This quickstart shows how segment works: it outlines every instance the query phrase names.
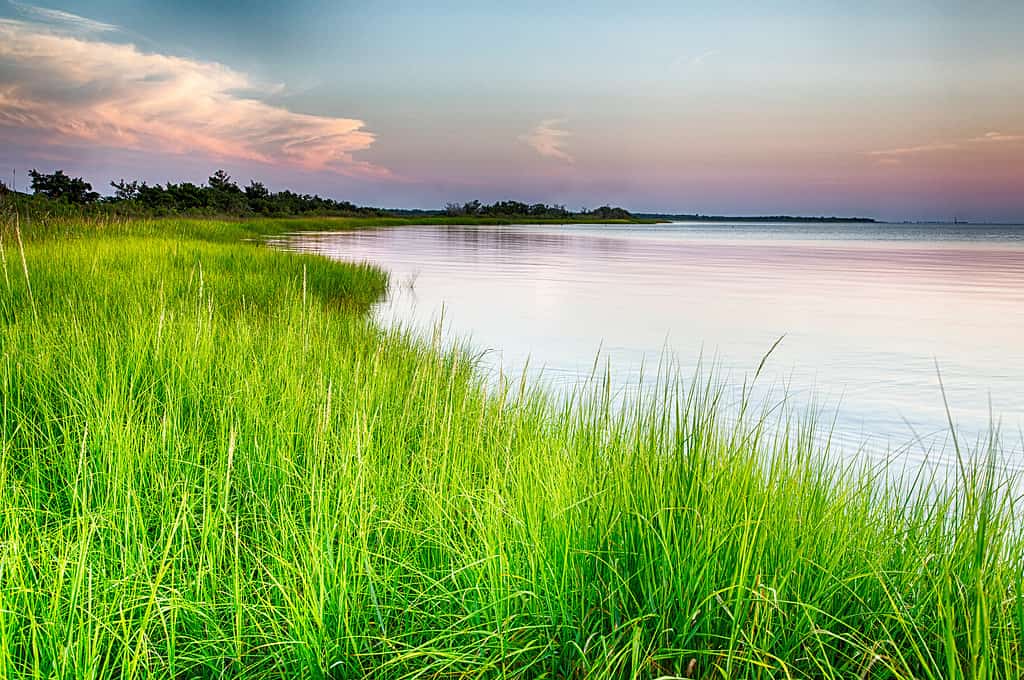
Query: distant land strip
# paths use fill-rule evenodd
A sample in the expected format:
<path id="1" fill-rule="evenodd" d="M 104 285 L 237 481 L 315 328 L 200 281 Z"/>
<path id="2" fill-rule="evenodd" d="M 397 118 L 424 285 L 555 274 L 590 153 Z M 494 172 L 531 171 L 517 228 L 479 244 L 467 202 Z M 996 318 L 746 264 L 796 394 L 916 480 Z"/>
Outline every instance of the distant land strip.
<path id="1" fill-rule="evenodd" d="M 632 213 L 624 208 L 608 205 L 572 212 L 563 205 L 503 200 L 488 205 L 476 200 L 463 203 L 449 203 L 439 210 L 385 209 L 286 190 L 275 192 L 256 180 L 242 187 L 223 170 L 216 171 L 203 186 L 188 182 L 151 185 L 144 181 L 110 181 L 113 195 L 103 196 L 81 177 L 73 177 L 60 170 L 45 174 L 34 169 L 29 172 L 32 195 L 20 192 L 0 181 L 0 198 L 11 198 L 20 210 L 51 212 L 55 210 L 68 214 L 103 214 L 125 216 L 284 217 L 317 216 L 396 218 L 429 218 L 444 219 L 451 223 L 485 220 L 515 220 L 545 222 L 649 222 L 676 221 L 717 222 L 792 222 L 875 223 L 876 219 L 863 217 L 746 216 L 658 213 Z"/>
<path id="2" fill-rule="evenodd" d="M 775 215 L 769 216 L 731 216 L 691 214 L 641 213 L 633 213 L 634 217 L 641 219 L 679 221 L 710 222 L 777 222 L 800 223 L 817 223 L 821 222 L 836 223 L 878 223 L 877 219 L 865 217 L 808 216 Z"/>

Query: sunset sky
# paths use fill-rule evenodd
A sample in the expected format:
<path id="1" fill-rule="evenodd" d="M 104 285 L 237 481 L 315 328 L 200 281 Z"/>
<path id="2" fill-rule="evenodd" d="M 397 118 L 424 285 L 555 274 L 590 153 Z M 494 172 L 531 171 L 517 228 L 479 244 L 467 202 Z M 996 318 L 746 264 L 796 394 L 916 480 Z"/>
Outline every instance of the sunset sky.
<path id="1" fill-rule="evenodd" d="M 437 208 L 449 201 L 513 199 L 562 203 L 573 209 L 611 202 L 633 210 L 741 214 L 854 214 L 896 219 L 1024 221 L 1024 2 L 911 2 L 733 3 L 490 3 L 178 2 L 108 0 L 32 5 L 0 0 L 0 159 L 7 184 L 15 167 L 24 186 L 27 169 L 66 169 L 107 192 L 110 178 L 201 181 L 221 166 L 236 178 L 380 206 Z"/>

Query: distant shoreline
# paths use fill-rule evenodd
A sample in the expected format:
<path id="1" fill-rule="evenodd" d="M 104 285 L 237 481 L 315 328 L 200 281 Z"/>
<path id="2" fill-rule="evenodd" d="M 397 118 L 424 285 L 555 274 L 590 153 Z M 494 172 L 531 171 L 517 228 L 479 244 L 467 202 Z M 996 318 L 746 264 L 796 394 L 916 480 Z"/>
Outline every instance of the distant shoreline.
<path id="1" fill-rule="evenodd" d="M 771 222 L 804 223 L 882 223 L 875 218 L 861 217 L 851 217 L 819 216 L 815 217 L 782 215 L 772 216 L 726 216 L 691 214 L 637 213 L 633 213 L 634 217 L 641 219 L 649 219 L 700 222 Z"/>

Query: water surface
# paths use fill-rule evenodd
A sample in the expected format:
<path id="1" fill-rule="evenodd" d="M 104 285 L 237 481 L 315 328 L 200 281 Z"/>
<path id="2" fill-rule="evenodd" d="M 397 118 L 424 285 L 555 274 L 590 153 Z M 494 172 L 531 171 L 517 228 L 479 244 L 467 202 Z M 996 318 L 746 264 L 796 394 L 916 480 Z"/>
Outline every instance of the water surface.
<path id="1" fill-rule="evenodd" d="M 649 376 L 668 351 L 684 372 L 713 360 L 726 380 L 737 386 L 750 377 L 773 342 L 783 335 L 759 382 L 799 410 L 818 409 L 844 447 L 883 451 L 909 446 L 909 456 L 951 455 L 947 418 L 936 370 L 937 363 L 960 436 L 973 444 L 998 423 L 1005 450 L 1020 451 L 1024 414 L 1024 227 L 959 225 L 726 224 L 677 223 L 669 225 L 462 227 L 413 226 L 290 236 L 280 244 L 287 248 L 377 264 L 392 273 L 392 292 L 377 310 L 382 319 L 429 329 L 443 312 L 445 328 L 486 352 L 483 365 L 517 375 L 529 359 L 530 373 L 555 388 L 576 385 L 590 374 L 599 349 L 617 388 L 636 386 L 643 369 Z"/>

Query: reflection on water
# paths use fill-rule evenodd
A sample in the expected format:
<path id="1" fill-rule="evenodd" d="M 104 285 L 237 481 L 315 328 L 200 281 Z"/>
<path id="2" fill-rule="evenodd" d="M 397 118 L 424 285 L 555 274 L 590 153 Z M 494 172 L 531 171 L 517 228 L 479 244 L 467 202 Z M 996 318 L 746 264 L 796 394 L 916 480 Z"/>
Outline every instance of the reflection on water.
<path id="1" fill-rule="evenodd" d="M 875 451 L 913 443 L 919 457 L 925 447 L 943 447 L 948 429 L 936 372 L 937 362 L 959 431 L 972 443 L 989 431 L 990 415 L 1000 421 L 1004 448 L 1020 451 L 1024 407 L 1024 227 L 785 224 L 678 224 L 639 226 L 406 227 L 288 237 L 281 246 L 343 259 L 373 261 L 392 273 L 393 291 L 378 311 L 383 319 L 428 326 L 438 321 L 443 305 L 446 328 L 488 352 L 488 364 L 516 374 L 528 361 L 532 372 L 556 387 L 573 385 L 591 373 L 596 353 L 609 360 L 615 385 L 626 388 L 636 384 L 645 365 L 648 375 L 667 347 L 684 373 L 712 360 L 731 383 L 742 384 L 777 337 L 785 336 L 763 372 L 764 384 L 782 388 L 798 410 L 814 401 L 829 421 L 837 413 L 835 436 L 849 448 L 865 443 Z"/>

